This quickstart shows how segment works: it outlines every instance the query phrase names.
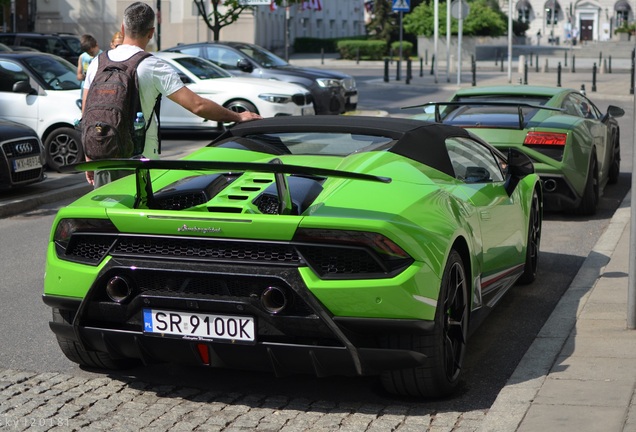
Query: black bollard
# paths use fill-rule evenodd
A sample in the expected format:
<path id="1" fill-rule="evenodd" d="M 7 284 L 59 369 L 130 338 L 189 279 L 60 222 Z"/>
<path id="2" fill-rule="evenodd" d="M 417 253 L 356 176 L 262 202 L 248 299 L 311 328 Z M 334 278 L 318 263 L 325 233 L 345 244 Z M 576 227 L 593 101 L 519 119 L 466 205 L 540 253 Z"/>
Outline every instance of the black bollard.
<path id="1" fill-rule="evenodd" d="M 592 75 L 592 87 L 591 91 L 594 92 L 596 92 L 596 82 L 597 64 L 595 63 L 593 64 Z"/>
<path id="2" fill-rule="evenodd" d="M 476 86 L 476 63 L 474 55 L 471 55 L 471 63 L 472 81 L 472 86 Z"/>
<path id="3" fill-rule="evenodd" d="M 423 77 L 423 60 L 424 59 L 420 58 L 420 62 L 419 75 L 421 77 Z"/>
<path id="4" fill-rule="evenodd" d="M 528 65 L 527 60 L 524 64 L 524 82 L 523 82 L 526 86 L 528 83 Z"/>
<path id="5" fill-rule="evenodd" d="M 389 82 L 389 60 L 390 59 L 386 58 L 384 60 L 384 82 Z"/>
<path id="6" fill-rule="evenodd" d="M 358 48 L 356 48 L 356 64 L 359 64 L 360 60 L 360 49 Z"/>
<path id="7" fill-rule="evenodd" d="M 434 75 L 434 67 L 435 59 L 435 55 L 434 53 L 431 57 L 431 66 L 430 75 Z"/>
<path id="8" fill-rule="evenodd" d="M 535 58 L 535 72 L 539 73 L 539 58 L 538 53 Z"/>
<path id="9" fill-rule="evenodd" d="M 557 72 L 557 87 L 561 87 L 561 72 L 562 68 L 561 66 L 561 62 L 558 63 Z"/>
<path id="10" fill-rule="evenodd" d="M 608 73 L 612 74 L 612 58 L 610 54 L 608 62 Z"/>
<path id="11" fill-rule="evenodd" d="M 396 63 L 396 81 L 400 81 L 401 79 L 401 60 L 397 60 Z"/>
<path id="12" fill-rule="evenodd" d="M 564 53 L 564 67 L 567 67 L 568 65 L 568 54 L 566 50 Z"/>
<path id="13" fill-rule="evenodd" d="M 321 48 L 321 65 L 324 65 L 324 48 Z"/>
<path id="14" fill-rule="evenodd" d="M 428 49 L 426 49 L 425 52 L 425 64 L 428 65 Z"/>
<path id="15" fill-rule="evenodd" d="M 504 62 L 503 57 L 501 57 L 500 66 L 500 71 L 503 72 L 504 70 Z"/>
<path id="16" fill-rule="evenodd" d="M 572 73 L 575 73 L 576 72 L 575 67 L 575 55 L 573 55 L 572 58 Z"/>
<path id="17" fill-rule="evenodd" d="M 535 53 L 531 52 L 529 57 L 530 61 L 530 66 L 534 65 L 533 64 L 533 58 L 534 54 Z"/>
<path id="18" fill-rule="evenodd" d="M 406 62 L 406 84 L 410 84 L 410 80 L 412 79 L 412 66 L 411 59 L 407 59 Z"/>

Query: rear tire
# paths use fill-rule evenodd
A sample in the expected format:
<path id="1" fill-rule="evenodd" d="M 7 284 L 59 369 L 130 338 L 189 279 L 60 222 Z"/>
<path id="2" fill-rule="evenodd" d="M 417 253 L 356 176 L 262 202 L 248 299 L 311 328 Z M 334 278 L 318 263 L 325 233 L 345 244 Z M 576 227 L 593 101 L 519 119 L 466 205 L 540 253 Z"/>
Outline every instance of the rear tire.
<path id="1" fill-rule="evenodd" d="M 469 304 L 468 299 L 468 284 L 462 259 L 458 252 L 451 250 L 443 275 L 435 320 L 435 330 L 432 335 L 422 336 L 410 334 L 392 335 L 387 336 L 387 344 L 390 348 L 411 350 L 422 353 L 427 356 L 424 365 L 414 368 L 382 372 L 381 377 L 382 386 L 389 392 L 396 395 L 435 398 L 447 396 L 455 391 L 460 380 L 465 352 L 468 329 Z"/>
<path id="2" fill-rule="evenodd" d="M 542 222 L 541 215 L 541 208 L 538 193 L 536 189 L 533 193 L 532 202 L 530 211 L 525 263 L 524 272 L 517 282 L 521 284 L 528 284 L 533 282 L 536 278 L 537 268 L 538 264 Z"/>
<path id="3" fill-rule="evenodd" d="M 72 340 L 56 335 L 57 341 L 60 348 L 63 353 L 69 360 L 82 366 L 93 368 L 116 370 L 125 369 L 136 366 L 140 363 L 135 359 L 113 358 L 109 354 L 101 352 L 85 350 L 80 344 Z M 73 314 L 69 311 L 54 308 L 52 311 L 53 315 L 53 322 L 58 323 L 62 323 L 71 325 L 73 320 Z"/>
<path id="4" fill-rule="evenodd" d="M 620 138 L 616 137 L 613 144 L 613 152 L 608 175 L 608 184 L 616 184 L 618 181 L 620 173 L 620 165 L 621 157 L 619 139 Z"/>
<path id="5" fill-rule="evenodd" d="M 596 160 L 594 157 L 590 164 L 585 187 L 581 202 L 579 206 L 574 213 L 578 215 L 592 215 L 596 213 L 596 211 L 599 199 L 599 184 L 597 164 Z"/>

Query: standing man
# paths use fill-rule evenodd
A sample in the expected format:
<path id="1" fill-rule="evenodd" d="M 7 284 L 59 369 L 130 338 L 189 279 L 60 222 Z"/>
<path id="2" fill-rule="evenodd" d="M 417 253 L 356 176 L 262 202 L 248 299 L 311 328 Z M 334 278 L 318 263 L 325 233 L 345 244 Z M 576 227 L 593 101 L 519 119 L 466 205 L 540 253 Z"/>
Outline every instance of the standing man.
<path id="1" fill-rule="evenodd" d="M 239 113 L 227 109 L 206 98 L 201 97 L 184 86 L 175 70 L 168 64 L 155 56 L 151 56 L 141 61 L 137 69 L 141 107 L 149 127 L 146 133 L 143 155 L 150 159 L 158 159 L 158 131 L 157 122 L 153 110 L 157 97 L 161 94 L 195 114 L 203 118 L 219 122 L 241 122 L 262 118 L 257 114 L 247 111 Z M 125 9 L 121 30 L 124 36 L 123 43 L 114 49 L 109 50 L 106 54 L 112 61 L 125 61 L 139 51 L 144 51 L 155 34 L 155 13 L 149 5 L 141 2 L 135 2 Z M 96 172 L 86 172 L 87 181 L 96 188 L 109 182 L 130 174 L 130 171 L 98 171 Z M 86 105 L 87 94 L 98 67 L 99 58 L 97 57 L 90 64 L 86 74 L 82 104 L 83 110 Z"/>

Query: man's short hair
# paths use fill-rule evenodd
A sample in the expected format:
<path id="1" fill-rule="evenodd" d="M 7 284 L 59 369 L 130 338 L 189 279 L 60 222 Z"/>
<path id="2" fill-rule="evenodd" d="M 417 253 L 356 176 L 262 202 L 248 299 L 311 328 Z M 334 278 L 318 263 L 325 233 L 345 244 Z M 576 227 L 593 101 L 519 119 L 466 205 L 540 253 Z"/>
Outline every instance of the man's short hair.
<path id="1" fill-rule="evenodd" d="M 137 38 L 145 35 L 154 27 L 155 15 L 154 10 L 148 4 L 141 2 L 135 2 L 126 8 L 124 14 L 123 22 L 125 33 L 132 38 Z"/>
<path id="2" fill-rule="evenodd" d="M 80 37 L 80 43 L 82 52 L 87 52 L 98 45 L 96 40 L 92 35 L 88 34 L 85 34 Z"/>

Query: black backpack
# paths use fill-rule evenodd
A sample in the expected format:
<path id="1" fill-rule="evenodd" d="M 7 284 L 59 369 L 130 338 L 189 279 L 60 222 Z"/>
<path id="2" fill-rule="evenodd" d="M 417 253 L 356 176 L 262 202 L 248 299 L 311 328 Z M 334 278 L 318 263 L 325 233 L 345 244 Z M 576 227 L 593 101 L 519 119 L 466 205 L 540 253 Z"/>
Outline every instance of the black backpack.
<path id="1" fill-rule="evenodd" d="M 150 117 L 146 121 L 146 126 L 141 133 L 134 133 L 134 122 L 137 113 L 141 111 L 137 73 L 137 68 L 140 62 L 152 54 L 141 51 L 124 61 L 119 62 L 110 60 L 106 51 L 98 56 L 98 69 L 88 92 L 81 122 L 82 142 L 86 156 L 92 160 L 115 158 L 129 158 L 143 153 L 145 142 L 145 134 L 151 122 L 155 112 L 159 116 L 160 94 Z"/>

